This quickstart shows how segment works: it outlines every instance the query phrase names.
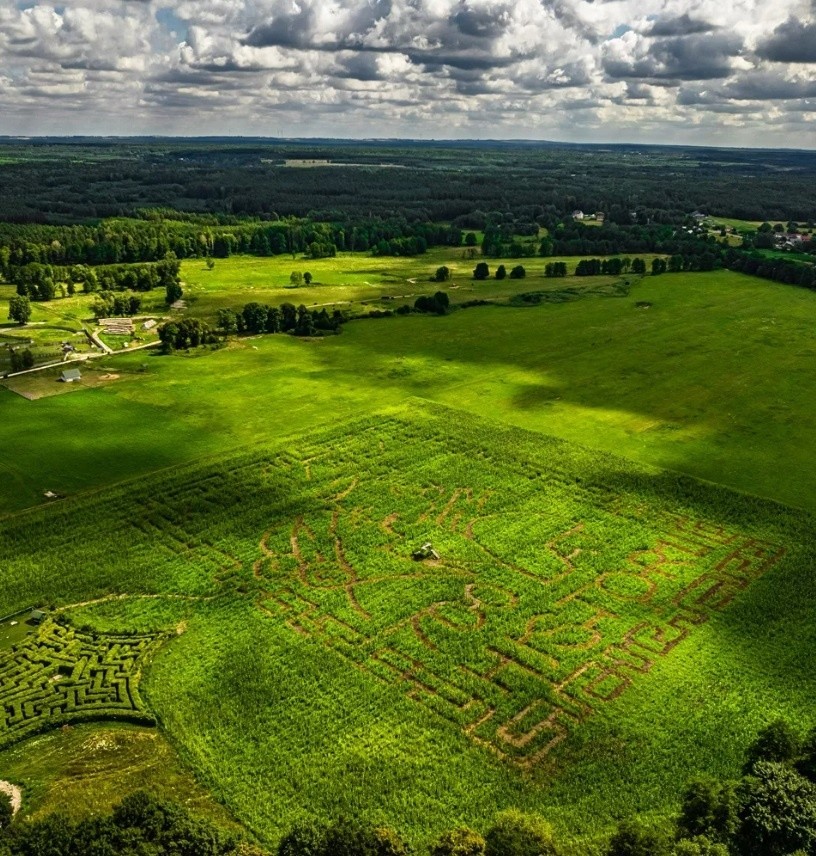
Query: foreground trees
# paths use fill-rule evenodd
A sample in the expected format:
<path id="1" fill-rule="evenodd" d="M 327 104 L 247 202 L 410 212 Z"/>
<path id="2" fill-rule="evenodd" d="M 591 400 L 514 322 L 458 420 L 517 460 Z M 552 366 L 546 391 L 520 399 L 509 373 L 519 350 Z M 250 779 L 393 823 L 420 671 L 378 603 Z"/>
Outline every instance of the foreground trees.
<path id="1" fill-rule="evenodd" d="M 607 856 L 764 856 L 786 856 L 816 853 L 816 729 L 803 743 L 786 722 L 776 721 L 766 727 L 748 750 L 743 779 L 736 782 L 723 782 L 708 778 L 695 779 L 687 787 L 677 821 L 675 841 L 632 820 L 622 823 L 607 848 Z"/>

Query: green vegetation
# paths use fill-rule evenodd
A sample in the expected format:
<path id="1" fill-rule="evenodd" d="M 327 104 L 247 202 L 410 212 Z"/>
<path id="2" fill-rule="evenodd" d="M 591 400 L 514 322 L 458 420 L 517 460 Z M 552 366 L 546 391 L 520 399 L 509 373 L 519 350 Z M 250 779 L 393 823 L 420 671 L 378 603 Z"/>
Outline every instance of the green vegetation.
<path id="1" fill-rule="evenodd" d="M 742 752 L 773 709 L 801 728 L 809 726 L 813 681 L 805 651 L 812 612 L 813 519 L 806 515 L 529 432 L 506 429 L 414 399 L 400 409 L 215 461 L 193 465 L 6 519 L 2 531 L 0 596 L 9 609 L 48 599 L 73 623 L 101 634 L 176 632 L 155 657 L 144 686 L 147 705 L 198 776 L 255 833 L 270 843 L 310 813 L 327 822 L 345 814 L 396 827 L 421 845 L 462 821 L 479 830 L 497 811 L 514 807 L 543 816 L 582 852 L 609 833 L 616 817 L 641 810 L 659 821 L 673 814 L 686 781 L 700 771 L 726 778 L 739 770 Z M 415 561 L 410 555 L 429 540 L 440 560 Z M 446 323 L 477 311 L 435 320 L 416 318 L 415 323 Z M 207 365 L 205 359 L 172 361 L 182 365 Z"/>
<path id="2" fill-rule="evenodd" d="M 814 293 L 722 271 L 702 274 L 665 274 L 636 281 L 627 297 L 594 297 L 525 309 L 502 306 L 473 308 L 440 318 L 410 316 L 345 324 L 342 335 L 313 341 L 277 335 L 232 341 L 226 349 L 177 357 L 152 356 L 150 351 L 97 360 L 100 371 L 121 376 L 92 391 L 79 389 L 31 403 L 0 389 L 0 401 L 8 417 L 0 425 L 0 507 L 10 511 L 42 501 L 46 489 L 65 495 L 245 444 L 302 431 L 324 420 L 341 419 L 417 395 L 537 431 L 541 431 L 815 510 L 816 476 L 810 464 L 810 439 L 815 429 L 808 390 L 814 383 Z M 527 279 L 484 283 L 530 293 L 537 284 Z M 540 289 L 561 292 L 567 284 L 563 280 L 541 278 Z M 603 278 L 584 278 L 579 283 L 591 291 Z M 445 286 L 454 304 L 462 290 Z M 28 439 L 24 446 L 14 441 L 22 431 Z M 440 287 L 429 281 L 428 294 Z"/>
<path id="3" fill-rule="evenodd" d="M 0 706 L 3 712 L 0 722 L 0 748 L 46 728 L 82 720 L 117 719 L 152 724 L 154 720 L 145 712 L 138 689 L 142 668 L 155 640 L 150 637 L 100 637 L 76 632 L 49 620 L 33 634 L 25 638 L 0 655 Z"/>
<path id="4" fill-rule="evenodd" d="M 2 754 L 3 776 L 21 786 L 25 795 L 21 809 L 21 819 L 38 819 L 53 812 L 60 812 L 78 820 L 86 818 L 90 810 L 96 813 L 107 812 L 120 801 L 123 795 L 141 789 L 147 789 L 165 799 L 172 799 L 195 813 L 228 828 L 236 822 L 199 784 L 160 731 L 121 723 L 66 725 L 55 731 L 48 731 L 6 749 Z"/>

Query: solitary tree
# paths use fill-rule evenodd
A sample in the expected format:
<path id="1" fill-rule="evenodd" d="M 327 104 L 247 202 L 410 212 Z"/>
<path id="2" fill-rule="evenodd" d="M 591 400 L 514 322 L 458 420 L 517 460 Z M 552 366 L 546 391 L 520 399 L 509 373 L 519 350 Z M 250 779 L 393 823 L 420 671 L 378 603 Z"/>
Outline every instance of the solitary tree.
<path id="1" fill-rule="evenodd" d="M 485 262 L 479 262 L 474 269 L 473 274 L 474 279 L 479 280 L 486 280 L 489 276 L 489 265 Z"/>
<path id="2" fill-rule="evenodd" d="M 307 286 L 311 284 L 313 278 L 311 273 L 306 271 L 303 275 L 303 280 Z"/>
<path id="3" fill-rule="evenodd" d="M 448 267 L 443 265 L 437 269 L 433 279 L 436 282 L 442 282 L 450 280 L 450 271 Z"/>
<path id="4" fill-rule="evenodd" d="M 17 322 L 21 325 L 25 325 L 29 320 L 31 316 L 31 305 L 28 296 L 21 296 L 17 295 L 10 298 L 9 307 L 9 319 Z"/>
<path id="5" fill-rule="evenodd" d="M 171 305 L 183 297 L 183 289 L 178 281 L 172 281 L 167 283 L 166 288 L 165 302 L 169 305 Z"/>
<path id="6" fill-rule="evenodd" d="M 495 274 L 495 278 L 498 280 L 502 280 L 506 277 L 507 273 L 506 268 L 502 263 L 497 268 Z"/>
<path id="7" fill-rule="evenodd" d="M 303 274 L 297 271 L 293 271 L 290 275 L 290 284 L 298 288 L 303 282 Z"/>
<path id="8" fill-rule="evenodd" d="M 525 268 L 521 265 L 517 265 L 511 269 L 510 274 L 510 279 L 521 279 L 526 277 L 526 272 Z"/>

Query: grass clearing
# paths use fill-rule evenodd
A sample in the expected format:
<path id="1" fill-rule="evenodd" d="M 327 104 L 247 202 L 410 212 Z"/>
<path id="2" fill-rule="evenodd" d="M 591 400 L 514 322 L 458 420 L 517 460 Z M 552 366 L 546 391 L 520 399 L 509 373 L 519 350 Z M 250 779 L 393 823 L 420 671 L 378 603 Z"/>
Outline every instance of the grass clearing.
<path id="1" fill-rule="evenodd" d="M 222 806 L 215 802 L 195 780 L 159 730 L 114 723 L 69 726 L 32 738 L 5 751 L 2 756 L 3 774 L 23 788 L 23 819 L 37 819 L 57 810 L 77 819 L 108 812 L 121 801 L 123 795 L 143 788 L 185 806 L 197 814 L 211 819 L 229 828 L 236 823 Z"/>
<path id="2" fill-rule="evenodd" d="M 240 308 L 251 300 L 276 305 L 285 302 L 311 307 L 323 305 L 358 312 L 376 308 L 394 308 L 405 303 L 413 304 L 416 297 L 442 289 L 448 291 L 453 304 L 475 299 L 505 301 L 527 290 L 563 288 L 566 280 L 544 278 L 545 264 L 554 261 L 566 261 L 569 273 L 573 272 L 579 259 L 574 257 L 559 258 L 497 259 L 469 258 L 461 248 L 437 248 L 422 256 L 413 258 L 375 257 L 345 252 L 333 258 L 316 260 L 278 256 L 271 258 L 240 256 L 217 260 L 213 270 L 208 270 L 204 260 L 187 260 L 182 263 L 181 273 L 190 314 L 213 321 L 220 307 Z M 528 274 L 524 280 L 497 280 L 492 276 L 500 263 L 507 268 L 521 263 Z M 288 278 L 293 271 L 310 272 L 314 279 L 309 286 L 292 287 Z M 477 283 L 472 277 L 473 269 L 479 261 L 488 261 L 492 278 Z M 430 281 L 437 268 L 444 265 L 451 270 L 451 280 L 445 284 Z M 655 256 L 645 255 L 648 265 Z M 598 278 L 610 282 L 619 278 Z"/>

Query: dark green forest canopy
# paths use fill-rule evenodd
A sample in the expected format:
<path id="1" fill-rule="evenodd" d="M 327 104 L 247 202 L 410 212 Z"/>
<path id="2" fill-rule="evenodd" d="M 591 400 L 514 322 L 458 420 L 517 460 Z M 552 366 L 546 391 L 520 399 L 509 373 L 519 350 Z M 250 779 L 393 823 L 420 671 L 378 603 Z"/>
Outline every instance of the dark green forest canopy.
<path id="1" fill-rule="evenodd" d="M 668 222 L 697 209 L 712 214 L 754 220 L 806 219 L 813 216 L 811 189 L 816 172 L 816 153 L 805 151 L 706 149 L 656 146 L 572 145 L 539 143 L 378 141 L 370 143 L 332 140 L 290 141 L 251 139 L 69 139 L 7 140 L 0 142 L 3 181 L 0 190 L 0 215 L 5 219 L 65 222 L 131 214 L 143 208 L 169 206 L 179 210 L 223 215 L 306 216 L 327 220 L 353 216 L 402 214 L 409 219 L 453 220 L 476 211 L 511 211 L 518 215 L 564 214 L 574 209 L 627 212 L 638 207 L 657 222 Z M 286 162 L 312 160 L 331 163 L 294 169 Z"/>

